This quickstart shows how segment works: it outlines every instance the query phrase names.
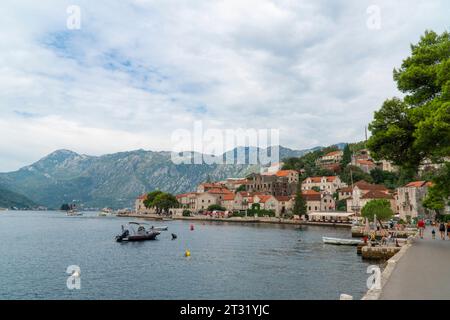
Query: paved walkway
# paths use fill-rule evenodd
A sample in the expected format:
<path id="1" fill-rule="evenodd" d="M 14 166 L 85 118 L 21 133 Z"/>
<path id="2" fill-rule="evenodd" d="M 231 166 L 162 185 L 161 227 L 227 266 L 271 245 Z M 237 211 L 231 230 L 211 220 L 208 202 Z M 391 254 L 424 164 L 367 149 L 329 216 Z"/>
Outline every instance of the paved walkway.
<path id="1" fill-rule="evenodd" d="M 439 300 L 446 299 L 450 299 L 450 240 L 441 241 L 438 229 L 436 229 L 436 240 L 431 240 L 431 232 L 432 228 L 428 226 L 424 232 L 425 239 L 417 239 L 400 260 L 397 265 L 387 283 L 383 289 L 380 299 L 385 300 L 430 300 L 435 299 Z"/>

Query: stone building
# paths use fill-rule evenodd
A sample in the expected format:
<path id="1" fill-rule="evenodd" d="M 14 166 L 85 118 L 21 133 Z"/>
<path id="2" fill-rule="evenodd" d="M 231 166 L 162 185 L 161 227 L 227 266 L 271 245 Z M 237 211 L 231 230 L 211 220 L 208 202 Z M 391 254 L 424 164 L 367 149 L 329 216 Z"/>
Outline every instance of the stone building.
<path id="1" fill-rule="evenodd" d="M 424 199 L 428 192 L 428 188 L 431 186 L 431 182 L 421 181 L 415 181 L 409 183 L 402 187 L 397 188 L 397 192 L 396 199 L 397 210 L 401 218 L 405 220 L 409 217 L 410 218 L 414 218 L 420 216 L 430 217 L 431 213 L 423 207 L 422 203 Z"/>

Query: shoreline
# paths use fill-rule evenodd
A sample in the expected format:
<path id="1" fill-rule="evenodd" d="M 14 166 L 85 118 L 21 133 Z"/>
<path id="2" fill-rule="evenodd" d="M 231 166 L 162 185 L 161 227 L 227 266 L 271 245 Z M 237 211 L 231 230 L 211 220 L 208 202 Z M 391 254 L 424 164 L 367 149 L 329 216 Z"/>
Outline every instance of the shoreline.
<path id="1" fill-rule="evenodd" d="M 297 220 L 293 220 L 278 218 L 243 218 L 239 217 L 223 218 L 218 218 L 202 216 L 190 217 L 177 216 L 167 217 L 162 217 L 158 215 L 152 214 L 137 214 L 118 214 L 117 217 L 139 218 L 142 219 L 159 221 L 180 220 L 189 221 L 214 222 L 237 223 L 259 223 L 272 224 L 283 225 L 316 226 L 338 227 L 345 228 L 351 228 L 352 224 L 347 223 L 315 222 L 303 221 Z"/>

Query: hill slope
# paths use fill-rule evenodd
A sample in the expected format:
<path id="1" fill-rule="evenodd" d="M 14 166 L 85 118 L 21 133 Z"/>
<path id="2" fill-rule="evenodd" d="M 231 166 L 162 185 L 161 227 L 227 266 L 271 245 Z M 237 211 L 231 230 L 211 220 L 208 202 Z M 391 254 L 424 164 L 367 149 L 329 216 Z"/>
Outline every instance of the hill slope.
<path id="1" fill-rule="evenodd" d="M 244 164 L 176 164 L 171 161 L 171 153 L 140 150 L 104 155 L 99 157 L 83 155 L 67 150 L 58 150 L 29 166 L 24 167 L 17 171 L 8 173 L 0 173 L 0 184 L 15 192 L 29 195 L 34 202 L 53 208 L 59 208 L 62 203 L 78 202 L 87 206 L 100 207 L 109 206 L 117 208 L 132 206 L 136 196 L 142 193 L 157 189 L 173 193 L 180 193 L 194 190 L 197 185 L 209 178 L 213 180 L 220 180 L 230 177 L 243 177 L 252 172 L 258 171 L 260 167 L 256 165 Z M 288 148 L 280 147 L 280 158 L 297 157 L 306 153 L 310 150 L 293 150 Z M 240 148 L 228 152 L 236 155 L 240 150 L 248 152 L 249 148 Z M 258 152 L 260 149 L 252 149 Z"/>
<path id="2" fill-rule="evenodd" d="M 10 208 L 14 207 L 22 209 L 25 208 L 30 208 L 36 206 L 36 204 L 32 201 L 26 197 L 22 195 L 15 192 L 13 192 L 4 188 L 0 187 L 0 208 Z"/>

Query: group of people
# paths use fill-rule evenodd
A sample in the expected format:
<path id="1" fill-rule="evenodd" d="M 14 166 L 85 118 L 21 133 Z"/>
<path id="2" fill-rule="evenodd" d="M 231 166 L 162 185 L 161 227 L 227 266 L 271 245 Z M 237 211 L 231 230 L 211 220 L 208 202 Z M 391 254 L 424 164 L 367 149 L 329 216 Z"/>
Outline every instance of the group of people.
<path id="1" fill-rule="evenodd" d="M 435 231 L 436 226 L 437 226 L 442 240 L 446 240 L 446 235 L 449 240 L 450 240 L 450 220 L 446 223 L 442 221 L 434 223 L 432 223 L 432 239 L 435 239 L 436 235 L 436 229 Z M 422 218 L 420 221 L 419 219 L 417 226 L 419 230 L 419 235 L 421 239 L 423 239 L 424 233 L 424 232 L 426 225 L 425 221 Z"/>

